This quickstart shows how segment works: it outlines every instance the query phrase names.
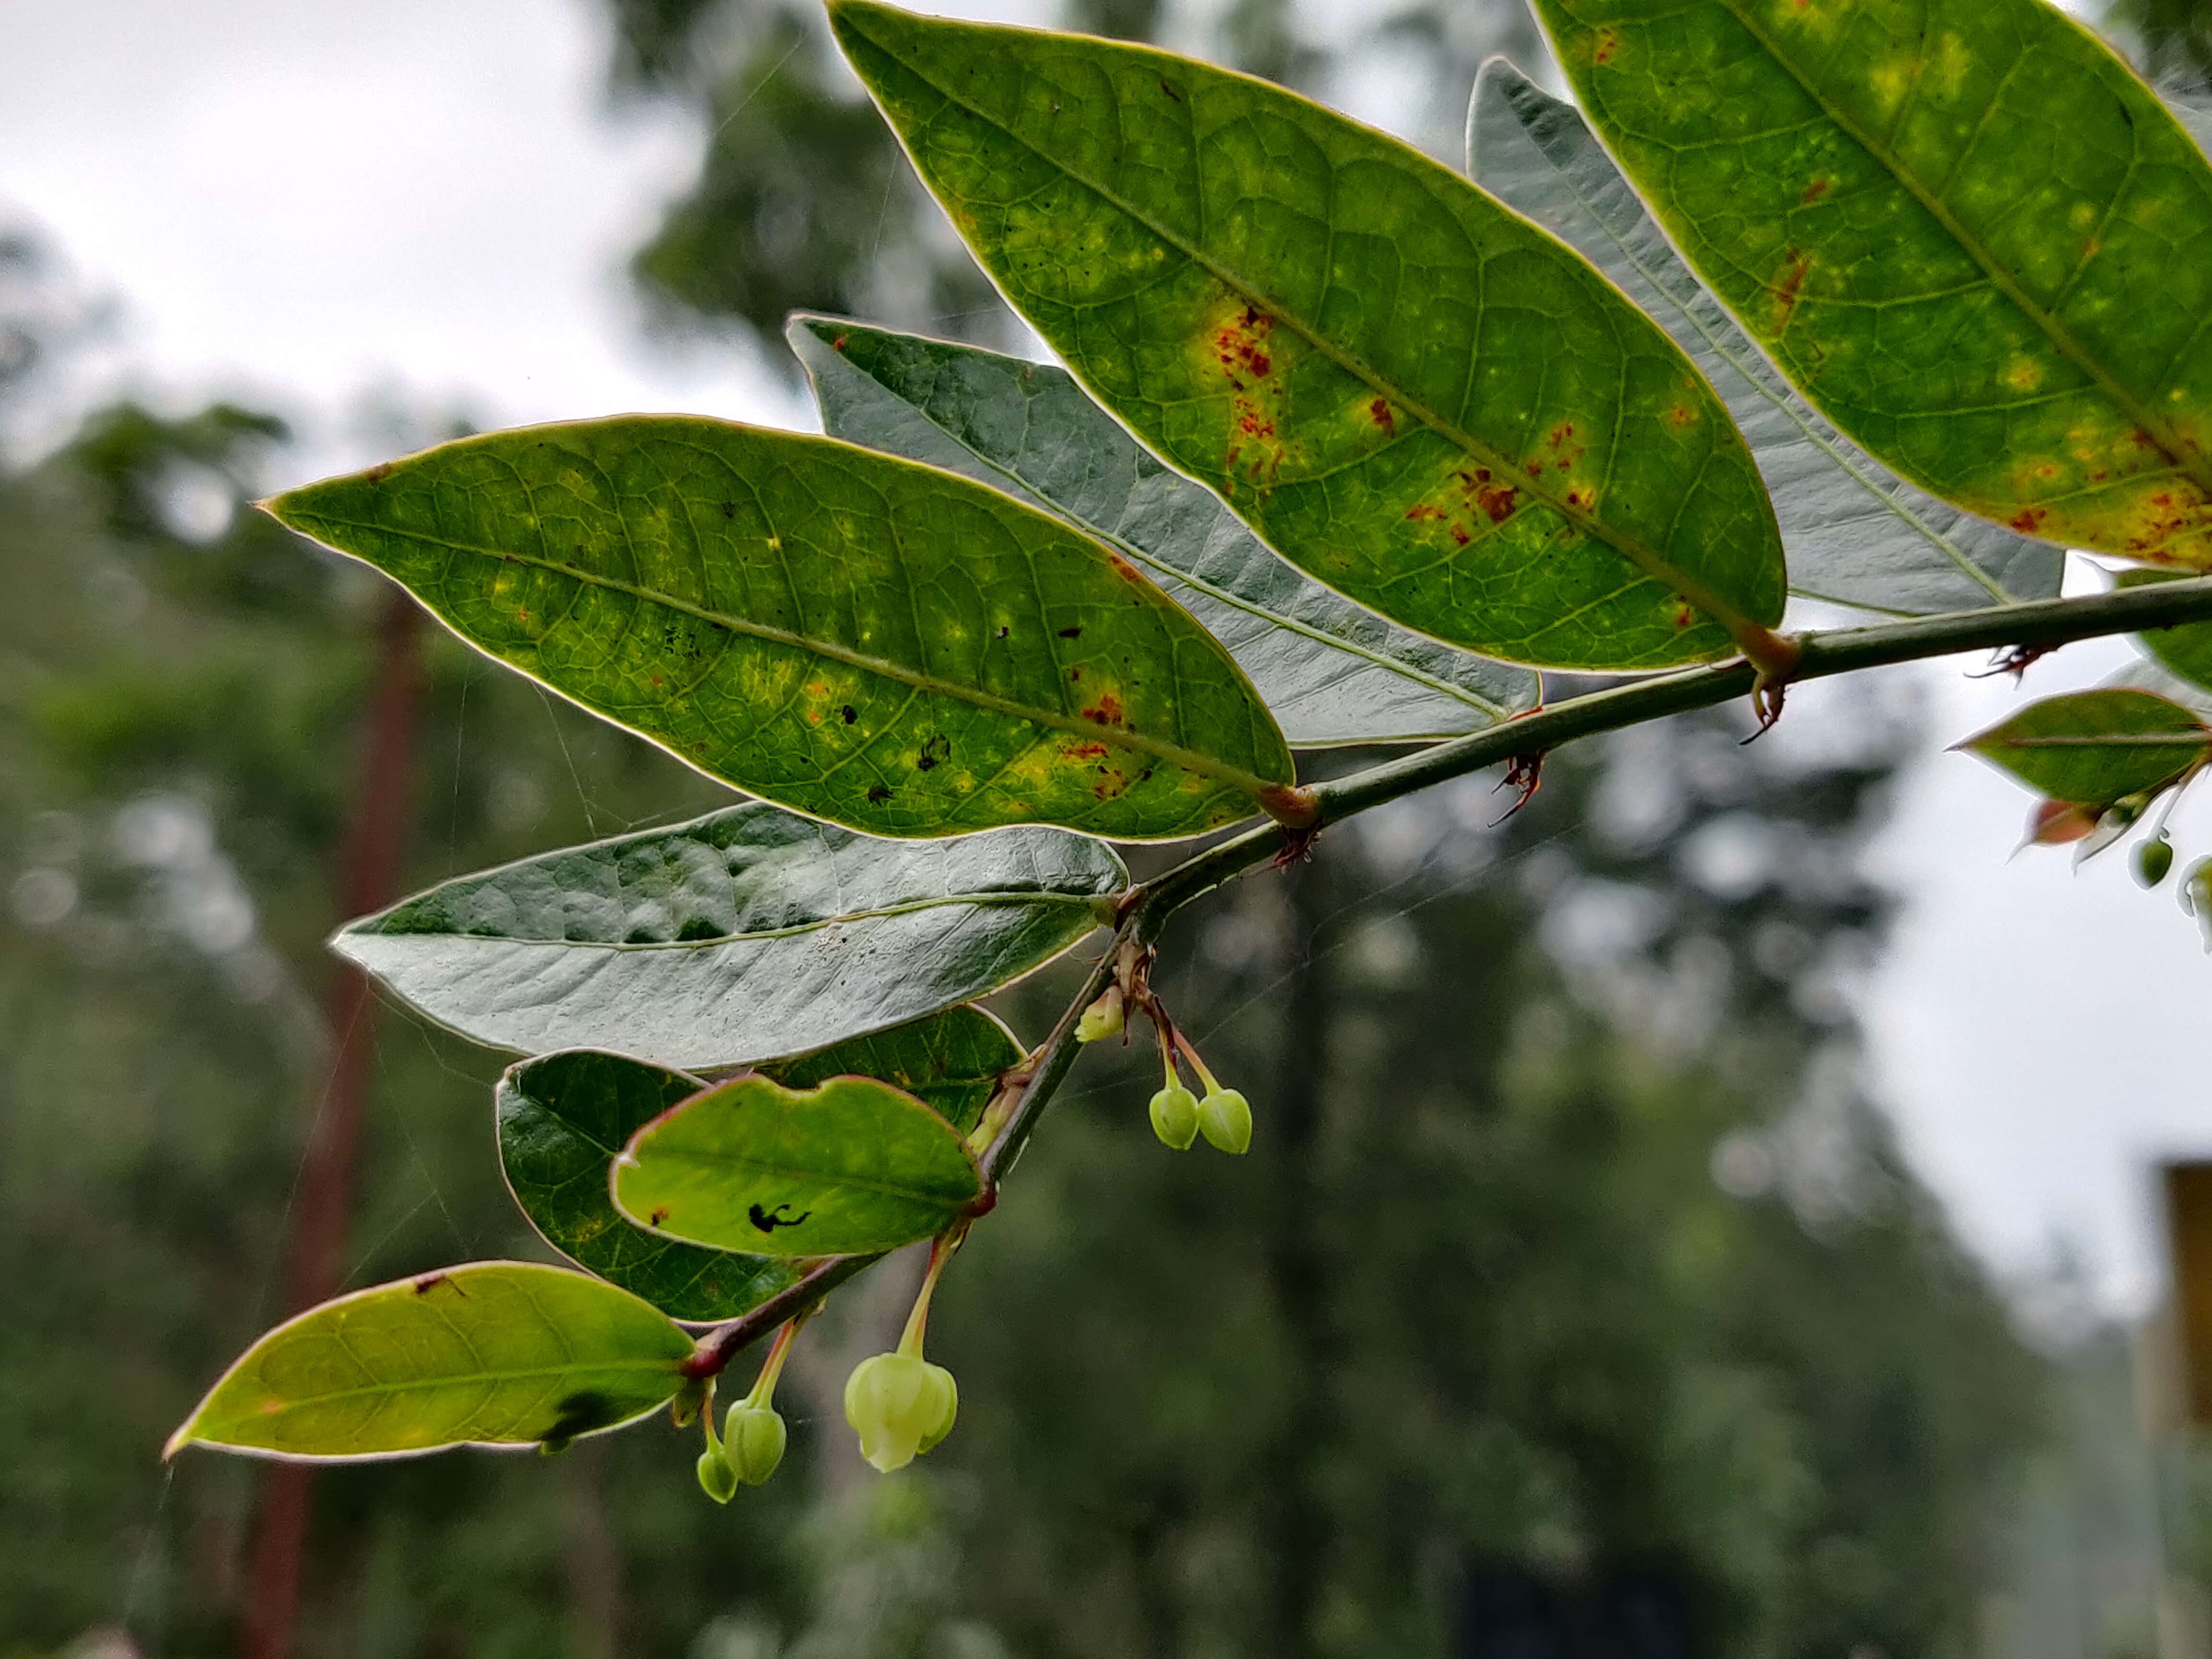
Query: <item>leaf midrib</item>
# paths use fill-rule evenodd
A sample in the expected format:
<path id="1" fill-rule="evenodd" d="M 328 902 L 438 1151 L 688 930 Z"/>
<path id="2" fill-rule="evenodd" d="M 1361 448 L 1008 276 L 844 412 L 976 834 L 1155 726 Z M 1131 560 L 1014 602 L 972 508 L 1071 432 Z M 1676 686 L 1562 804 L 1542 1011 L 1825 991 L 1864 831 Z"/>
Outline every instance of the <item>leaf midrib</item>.
<path id="1" fill-rule="evenodd" d="M 685 1164 L 708 1170 L 729 1168 L 769 1176 L 805 1179 L 859 1190 L 935 1207 L 945 1207 L 948 1200 L 936 1194 L 866 1177 L 801 1166 L 775 1163 L 739 1154 L 667 1149 L 653 1153 L 648 1150 L 629 1160 L 626 1167 L 639 1171 L 641 1179 L 647 1171 L 643 1157 L 656 1157 L 680 1168 Z M 979 1179 L 975 1192 L 967 1194 L 951 1206 L 971 1200 L 981 1191 Z M 634 1225 L 641 1224 L 626 1212 L 617 1197 L 615 1208 Z M 664 1228 L 654 1228 L 663 1237 L 671 1237 Z"/>
<path id="2" fill-rule="evenodd" d="M 1776 41 L 1743 11 L 1739 0 L 1717 0 L 1770 58 L 1837 126 L 1862 148 L 1945 229 L 1992 282 L 2068 360 L 2085 374 L 2144 433 L 2154 440 L 2166 465 L 2212 495 L 2212 457 L 2199 457 L 2194 466 L 2183 458 L 2184 447 L 2166 422 L 2142 405 L 2051 313 L 2034 301 L 2005 268 L 1960 225 L 1944 204 L 1889 149 L 1866 132 L 1802 74 Z"/>
<path id="3" fill-rule="evenodd" d="M 1514 104 L 1509 106 L 1524 133 L 1620 256 L 1713 351 L 1862 491 L 1942 555 L 2002 605 L 2016 605 L 2021 601 L 1899 499 L 1882 490 L 1856 464 L 1856 458 L 1830 441 L 1805 417 L 1811 409 L 1795 395 L 1769 383 L 1768 375 L 1758 372 L 1762 364 L 1742 362 L 1731 343 L 1711 329 L 1695 307 L 1677 296 L 1591 200 L 1572 173 L 1555 162 Z M 1793 585 L 1793 590 L 1814 598 L 1830 598 Z M 1591 136 L 1602 155 L 1602 143 Z"/>
<path id="4" fill-rule="evenodd" d="M 1024 704 L 829 641 L 714 611 L 637 583 L 588 571 L 535 554 L 484 546 L 386 525 L 339 519 L 327 514 L 307 512 L 296 514 L 297 521 L 398 538 L 503 562 L 518 563 L 663 607 L 740 635 L 815 654 L 930 695 L 944 696 L 1036 725 L 1141 753 L 1229 785 L 1255 799 L 1283 785 L 1212 757 L 1136 732 Z"/>
<path id="5" fill-rule="evenodd" d="M 285 1395 L 280 1411 L 218 1419 L 219 1423 L 241 1425 L 278 1419 L 294 1410 L 351 1399 L 384 1396 L 446 1388 L 539 1380 L 582 1373 L 626 1372 L 629 1371 L 665 1372 L 675 1379 L 684 1361 L 683 1355 L 662 1358 L 571 1362 L 555 1365 L 507 1370 L 492 1370 L 444 1376 L 434 1381 L 420 1380 L 373 1385 L 309 1395 Z M 196 1430 L 191 1438 L 206 1437 Z"/>
<path id="6" fill-rule="evenodd" d="M 1382 376 L 1287 307 L 1115 194 L 964 100 L 871 34 L 870 43 L 976 120 L 988 125 L 1131 218 L 1241 296 L 1285 324 L 1322 356 L 1492 471 L 1518 478 L 1524 470 Z M 1735 638 L 1765 633 L 1763 627 L 1645 545 L 1553 495 L 1540 480 L 1520 486 L 1527 494 L 1618 555 L 1648 577 L 1661 581 L 1723 627 Z M 1238 80 L 1251 78 L 1210 66 L 1210 72 Z M 1183 62 L 1167 53 L 1153 53 L 1181 68 Z M 1428 162 L 1430 159 L 1408 149 L 1407 157 Z M 1446 172 L 1445 176 L 1471 189 L 1475 187 Z M 857 26 L 860 14 L 848 13 Z"/>
<path id="7" fill-rule="evenodd" d="M 1080 530 L 1117 548 L 1133 559 L 1232 608 L 1343 653 L 1361 658 L 1379 669 L 1428 688 L 1484 713 L 1494 722 L 1509 718 L 1512 711 L 1440 677 L 1273 610 L 1170 562 L 1118 533 L 1088 519 L 1047 493 L 1037 483 L 975 448 L 967 439 L 874 375 L 848 362 L 848 367 L 872 382 L 998 477 L 1014 484 Z"/>
<path id="8" fill-rule="evenodd" d="M 474 941 L 490 945 L 551 946 L 622 953 L 702 950 L 794 937 L 836 927 L 955 906 L 995 908 L 1057 906 L 1090 911 L 1092 900 L 1047 891 L 1031 893 L 971 894 L 927 898 L 831 916 L 787 927 L 692 939 L 659 941 L 599 941 L 567 939 L 533 939 L 514 934 L 492 934 L 452 931 L 386 930 L 362 924 L 342 930 L 339 938 L 417 939 L 445 942 Z"/>

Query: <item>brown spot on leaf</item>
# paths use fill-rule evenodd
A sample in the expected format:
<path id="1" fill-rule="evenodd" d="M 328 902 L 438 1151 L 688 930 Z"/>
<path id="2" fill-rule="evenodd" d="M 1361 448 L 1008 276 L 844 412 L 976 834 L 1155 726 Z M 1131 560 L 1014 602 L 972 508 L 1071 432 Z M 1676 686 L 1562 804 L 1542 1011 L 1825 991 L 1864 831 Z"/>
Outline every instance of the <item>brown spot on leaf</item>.
<path id="1" fill-rule="evenodd" d="M 1162 90 L 1173 100 L 1181 103 L 1185 101 L 1183 98 L 1164 77 L 1161 77 L 1159 82 Z"/>
<path id="2" fill-rule="evenodd" d="M 1617 50 L 1620 43 L 1618 35 L 1613 29 L 1601 30 L 1596 39 L 1593 54 L 1593 63 L 1601 66 L 1608 62 Z"/>
<path id="3" fill-rule="evenodd" d="M 843 723 L 848 726 L 854 724 L 857 719 L 856 710 L 851 704 L 842 706 L 841 712 Z"/>
<path id="4" fill-rule="evenodd" d="M 1097 703 L 1081 711 L 1082 716 L 1097 723 L 1108 726 L 1121 726 L 1124 718 L 1124 709 L 1115 693 L 1109 691 L 1101 694 Z"/>
<path id="5" fill-rule="evenodd" d="M 1666 417 L 1668 423 L 1678 429 L 1685 428 L 1696 423 L 1698 417 L 1695 411 L 1682 404 L 1671 407 Z"/>
<path id="6" fill-rule="evenodd" d="M 1368 410 L 1370 420 L 1388 434 L 1395 434 L 1395 422 L 1393 411 L 1387 399 L 1378 397 L 1370 402 Z"/>
<path id="7" fill-rule="evenodd" d="M 1800 206 L 1809 206 L 1821 198 L 1832 186 L 1832 180 L 1824 176 L 1811 180 L 1800 199 Z"/>
<path id="8" fill-rule="evenodd" d="M 882 805 L 890 799 L 892 793 L 888 787 L 880 784 L 870 787 L 866 793 L 866 799 L 871 804 Z"/>
<path id="9" fill-rule="evenodd" d="M 1100 776 L 1092 783 L 1091 791 L 1095 799 L 1103 801 L 1114 799 L 1126 792 L 1130 784 L 1126 774 L 1118 769 L 1102 769 Z"/>
<path id="10" fill-rule="evenodd" d="M 915 763 L 917 770 L 927 772 L 948 758 L 951 751 L 950 739 L 942 733 L 935 733 L 926 739 L 922 744 Z"/>
<path id="11" fill-rule="evenodd" d="M 1073 640 L 1079 637 L 1083 630 L 1081 625 L 1074 625 L 1057 630 L 1057 637 Z"/>
<path id="12" fill-rule="evenodd" d="M 389 462 L 379 464 L 368 469 L 364 476 L 370 483 L 381 483 L 392 471 L 392 464 Z"/>
<path id="13" fill-rule="evenodd" d="M 846 333 L 840 332 L 832 342 L 833 349 L 842 353 L 847 349 L 848 337 Z"/>
<path id="14" fill-rule="evenodd" d="M 649 1224 L 656 1229 L 664 1225 L 671 1212 L 668 1206 L 661 1206 L 653 1210 L 649 1216 Z"/>
<path id="15" fill-rule="evenodd" d="M 1431 504 L 1419 504 L 1407 511 L 1404 516 L 1407 520 L 1418 522 L 1427 520 L 1442 520 L 1446 516 L 1443 508 Z"/>
<path id="16" fill-rule="evenodd" d="M 1809 254 L 1794 247 L 1790 250 L 1781 281 L 1772 289 L 1775 300 L 1774 334 L 1779 335 L 1786 331 L 1799 300 L 1812 260 Z"/>
<path id="17" fill-rule="evenodd" d="M 2014 515 L 2008 522 L 2011 528 L 2022 534 L 2033 534 L 2048 515 L 2047 511 L 2041 507 L 2029 507 Z"/>
<path id="18" fill-rule="evenodd" d="M 1063 757 L 1073 761 L 1084 762 L 1100 758 L 1111 752 L 1109 745 L 1096 741 L 1066 745 L 1061 751 Z"/>
<path id="19" fill-rule="evenodd" d="M 1450 527 L 1450 534 L 1455 544 L 1463 547 L 1468 545 L 1471 540 L 1469 533 L 1461 524 L 1454 523 Z"/>

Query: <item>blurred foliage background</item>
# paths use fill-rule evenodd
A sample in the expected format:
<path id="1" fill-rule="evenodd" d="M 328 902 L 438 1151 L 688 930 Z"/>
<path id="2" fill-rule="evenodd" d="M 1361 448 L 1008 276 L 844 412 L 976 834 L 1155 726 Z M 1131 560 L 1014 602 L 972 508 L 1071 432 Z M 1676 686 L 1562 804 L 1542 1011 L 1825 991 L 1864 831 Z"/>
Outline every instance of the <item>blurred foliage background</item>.
<path id="1" fill-rule="evenodd" d="M 1881 687 L 1747 749 L 1733 714 L 1674 722 L 1559 756 L 1526 811 L 1473 780 L 1324 836 L 1311 863 L 1221 894 L 1178 927 L 1163 984 L 1177 1014 L 1260 1112 L 1250 1158 L 1166 1155 L 1145 1127 L 1150 1048 L 1092 1056 L 945 1285 L 932 1348 L 961 1378 L 961 1428 L 921 1467 L 884 1480 L 858 1465 L 836 1407 L 845 1366 L 896 1330 L 913 1264 L 891 1263 L 808 1333 L 786 1387 L 795 1450 L 775 1483 L 718 1510 L 695 1491 L 691 1438 L 654 1425 L 547 1461 L 464 1454 L 319 1475 L 299 1651 L 317 1659 L 568 1654 L 573 1659 L 1407 1655 L 2119 1657 L 2154 1652 L 2160 1557 L 2186 1545 L 2134 1413 L 2128 1339 L 2040 1286 L 2033 1343 L 1899 1158 L 1864 1087 L 1850 987 L 1881 945 L 1892 902 L 1860 872 L 1917 724 Z M 68 445 L 0 470 L 0 1655 L 216 1655 L 237 1650 L 257 1468 L 206 1455 L 160 1465 L 160 1443 L 210 1379 L 282 1307 L 283 1239 L 334 1044 L 322 1012 L 339 832 L 351 805 L 380 588 L 244 508 L 289 434 L 274 414 L 216 404 L 180 419 L 126 405 L 90 412 Z M 773 341 L 789 307 L 836 309 L 1005 347 L 1024 337 L 940 226 L 805 5 L 775 0 L 607 0 L 612 96 L 688 102 L 710 133 L 696 176 L 633 264 L 646 320 L 660 331 Z M 715 804 L 720 791 L 436 636 L 409 783 L 406 886 Z M 490 1135 L 489 1086 L 501 1062 L 388 1008 L 377 1015 L 372 1115 L 348 1260 L 355 1287 L 465 1258 L 543 1255 L 504 1194 Z M 1069 24 L 1166 42 L 1335 98 L 1382 76 L 1437 154 L 1454 156 L 1465 88 L 1488 52 L 1540 58 L 1521 11 L 1504 0 L 1434 0 L 1338 39 L 1279 0 L 1073 0 Z M 100 322 L 54 249 L 0 235 L 0 431 Z M 2206 11 L 2182 0 L 2128 0 L 2121 21 L 2161 72 L 2206 67 Z M 1071 983 L 1059 970 L 1002 1000 L 1018 1031 L 1042 1032 Z M 453 429 L 442 418 L 386 411 L 370 435 L 394 453 Z"/>

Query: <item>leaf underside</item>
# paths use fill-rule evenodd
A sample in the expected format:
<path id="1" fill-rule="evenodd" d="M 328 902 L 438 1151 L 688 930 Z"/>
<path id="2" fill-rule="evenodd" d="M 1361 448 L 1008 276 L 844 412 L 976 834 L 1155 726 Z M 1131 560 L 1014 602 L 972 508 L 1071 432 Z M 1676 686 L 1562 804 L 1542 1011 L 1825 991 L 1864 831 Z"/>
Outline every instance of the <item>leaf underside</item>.
<path id="1" fill-rule="evenodd" d="M 738 789 L 878 836 L 935 836 L 1020 823 L 1050 823 L 1130 841 L 1188 836 L 1255 814 L 1259 795 L 1294 778 L 1281 735 L 1229 654 L 1127 561 L 1059 521 L 962 478 L 824 439 L 688 416 L 629 416 L 495 433 L 288 493 L 268 505 L 286 525 L 392 575 L 469 642 Z"/>
<path id="2" fill-rule="evenodd" d="M 684 823 L 556 852 L 449 882 L 341 930 L 333 946 L 431 1018 L 478 1042 L 527 1054 L 585 1045 L 690 1069 L 746 1065 L 901 1024 L 994 991 L 1070 948 L 1097 927 L 1097 902 L 1126 890 L 1127 873 L 1112 849 L 1086 837 L 1030 827 L 925 843 L 877 841 L 755 802 Z"/>
<path id="3" fill-rule="evenodd" d="M 1463 734 L 1536 706 L 1540 682 L 1530 671 L 1475 656 L 1395 626 L 1307 577 L 1266 548 L 1212 495 L 1162 465 L 1059 368 L 949 343 L 803 313 L 790 319 L 786 336 L 807 371 L 830 434 L 966 474 L 1063 517 L 1134 561 L 1231 649 L 1297 749 Z"/>
<path id="4" fill-rule="evenodd" d="M 1754 465 L 1715 395 L 1671 341 L 1571 252 L 1419 153 L 1274 87 L 1143 47 L 922 18 L 861 0 L 833 0 L 832 25 L 849 59 L 984 268 L 1086 388 L 1170 464 L 1217 492 L 1270 545 L 1327 586 L 1412 629 L 1491 656 L 1544 666 L 1642 670 L 1723 657 L 1734 635 L 1779 621 L 1786 586 L 1780 542 Z"/>
<path id="5" fill-rule="evenodd" d="M 695 1324 L 736 1318 L 796 1282 L 800 1273 L 787 1260 L 678 1243 L 630 1224 L 615 1209 L 610 1194 L 610 1167 L 633 1135 L 655 1118 L 710 1086 L 701 1079 L 618 1054 L 574 1050 L 525 1061 L 510 1069 L 498 1085 L 496 1109 L 502 1170 L 518 1204 L 545 1241 L 580 1266 L 642 1297 L 673 1318 Z M 980 1010 L 961 1006 L 892 1030 L 854 1039 L 763 1068 L 789 1088 L 806 1088 L 838 1074 L 875 1078 L 913 1094 L 963 1133 L 978 1121 L 1000 1073 L 1021 1060 L 1023 1052 L 1001 1024 Z"/>
<path id="6" fill-rule="evenodd" d="M 216 1385 L 169 1443 L 169 1454 L 192 1442 L 294 1458 L 350 1460 L 410 1455 L 464 1443 L 498 1446 L 557 1443 L 628 1423 L 674 1397 L 695 1344 L 675 1325 L 629 1292 L 568 1270 L 521 1262 L 470 1264 L 360 1291 L 304 1313 L 260 1338 Z"/>
<path id="7" fill-rule="evenodd" d="M 857 1255 L 886 1250 L 939 1232 L 981 1195 L 978 1169 L 957 1132 L 919 1100 L 886 1085 L 859 1077 L 834 1077 L 809 1090 L 792 1091 L 763 1076 L 751 1073 L 714 1086 L 637 1132 L 612 1167 L 611 1191 L 616 1209 L 638 1226 L 692 1243 L 793 1258 Z"/>
<path id="8" fill-rule="evenodd" d="M 2038 0 L 1534 0 L 1591 123 L 1692 266 L 1815 406 L 1866 449 L 1933 494 L 2021 531 L 2073 545 L 2201 568 L 2212 568 L 2212 459 L 2204 448 L 2212 401 L 2212 167 L 2170 112 L 2083 27 Z"/>
<path id="9" fill-rule="evenodd" d="M 2133 689 L 2108 688 L 2044 699 L 1959 745 L 1983 757 L 2048 797 L 2076 805 L 2098 808 L 2168 783 L 2205 757 L 2212 732 L 2192 712 L 2154 694 Z"/>
<path id="10" fill-rule="evenodd" d="M 1749 444 L 1772 498 L 1787 555 L 1793 592 L 1894 615 L 1934 614 L 2057 596 L 2064 567 L 2063 550 L 1953 507 L 1905 483 L 1856 447 L 1799 396 L 1689 270 L 1572 105 L 1552 97 L 1503 58 L 1493 58 L 1483 67 L 1469 110 L 1468 167 L 1476 183 L 1578 250 L 1670 332 L 1718 392 Z"/>

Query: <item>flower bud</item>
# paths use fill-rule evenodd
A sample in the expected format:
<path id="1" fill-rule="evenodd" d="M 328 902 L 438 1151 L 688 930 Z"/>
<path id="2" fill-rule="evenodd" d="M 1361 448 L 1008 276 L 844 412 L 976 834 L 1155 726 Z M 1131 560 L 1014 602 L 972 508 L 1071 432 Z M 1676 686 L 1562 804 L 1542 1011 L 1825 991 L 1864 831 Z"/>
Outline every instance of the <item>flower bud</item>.
<path id="1" fill-rule="evenodd" d="M 2147 890 L 2154 889 L 2162 884 L 2170 872 L 2174 860 L 2174 853 L 2171 843 L 2162 836 L 2139 844 L 2135 854 L 2134 873 L 2137 883 Z"/>
<path id="2" fill-rule="evenodd" d="M 1211 1146 L 1226 1153 L 1242 1155 L 1249 1149 L 1253 1127 L 1252 1113 L 1244 1096 L 1236 1090 L 1210 1090 L 1197 1109 L 1199 1127 Z"/>
<path id="3" fill-rule="evenodd" d="M 1188 1088 L 1176 1085 L 1163 1088 L 1153 1095 L 1149 1104 L 1149 1118 L 1158 1138 L 1172 1150 L 1188 1150 L 1197 1135 L 1200 1128 L 1199 1102 Z"/>
<path id="4" fill-rule="evenodd" d="M 957 1415 L 957 1390 L 951 1372 L 914 1354 L 890 1352 L 865 1360 L 849 1375 L 843 1396 L 848 1423 L 858 1432 L 862 1457 L 881 1473 L 892 1473 L 935 1445 L 950 1432 Z"/>
<path id="5" fill-rule="evenodd" d="M 726 1417 L 724 1435 L 724 1453 L 738 1482 L 750 1486 L 763 1485 L 775 1472 L 785 1452 L 788 1433 L 784 1421 L 771 1407 L 750 1405 L 742 1400 L 731 1407 Z"/>
<path id="6" fill-rule="evenodd" d="M 1075 1034 L 1078 1042 L 1086 1043 L 1121 1035 L 1124 1029 L 1124 998 L 1119 985 L 1109 985 L 1106 990 L 1084 1011 L 1078 1022 Z"/>
<path id="7" fill-rule="evenodd" d="M 699 1455 L 696 1466 L 697 1479 L 702 1488 L 715 1503 L 725 1504 L 731 1501 L 738 1487 L 739 1477 L 719 1447 L 710 1446 Z"/>

